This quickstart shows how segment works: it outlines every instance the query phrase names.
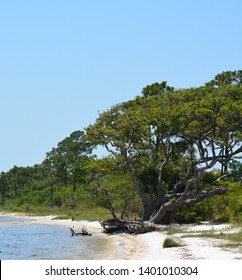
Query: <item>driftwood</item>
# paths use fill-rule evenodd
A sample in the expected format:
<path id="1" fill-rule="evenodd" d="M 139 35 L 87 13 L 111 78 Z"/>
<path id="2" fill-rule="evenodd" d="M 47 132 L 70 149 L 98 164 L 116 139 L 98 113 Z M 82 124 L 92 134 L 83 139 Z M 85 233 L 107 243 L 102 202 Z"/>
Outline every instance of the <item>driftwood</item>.
<path id="1" fill-rule="evenodd" d="M 123 232 L 131 234 L 141 234 L 157 230 L 159 228 L 157 225 L 146 222 L 131 220 L 124 220 L 114 219 L 110 219 L 108 220 L 100 221 L 100 223 L 103 228 L 103 232 L 109 234 L 114 233 Z"/>
<path id="2" fill-rule="evenodd" d="M 85 228 L 82 229 L 82 232 L 78 232 L 76 233 L 73 228 L 75 226 L 71 227 L 70 228 L 70 229 L 72 236 L 80 236 L 78 235 L 85 236 L 83 235 L 88 236 L 92 236 L 92 234 L 87 232 Z"/>

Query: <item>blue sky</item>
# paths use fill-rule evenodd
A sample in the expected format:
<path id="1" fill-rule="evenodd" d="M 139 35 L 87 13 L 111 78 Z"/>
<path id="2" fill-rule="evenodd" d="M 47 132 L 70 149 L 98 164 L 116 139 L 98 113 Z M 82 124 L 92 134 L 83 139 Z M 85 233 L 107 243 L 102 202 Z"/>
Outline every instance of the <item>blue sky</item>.
<path id="1" fill-rule="evenodd" d="M 43 161 L 46 153 L 60 141 L 76 130 L 80 130 L 94 122 L 98 114 L 116 103 L 130 99 L 140 94 L 142 88 L 155 82 L 167 81 L 169 85 L 179 88 L 203 85 L 221 71 L 242 69 L 242 0 L 148 0 L 101 0 L 0 0 L 0 107 L 1 132 L 0 143 L 0 171 L 7 171 L 14 166 L 31 166 Z"/>

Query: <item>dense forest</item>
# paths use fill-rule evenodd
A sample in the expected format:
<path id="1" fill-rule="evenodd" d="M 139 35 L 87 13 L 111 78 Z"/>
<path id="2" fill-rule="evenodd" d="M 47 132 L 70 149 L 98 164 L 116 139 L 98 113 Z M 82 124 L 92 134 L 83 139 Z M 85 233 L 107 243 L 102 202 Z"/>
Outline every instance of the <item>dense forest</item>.
<path id="1" fill-rule="evenodd" d="M 242 149 L 242 70 L 237 71 L 229 71 L 216 75 L 214 79 L 200 87 L 184 89 L 176 89 L 164 82 L 148 85 L 142 91 L 141 95 L 119 104 L 100 114 L 95 123 L 82 130 L 75 131 L 49 151 L 42 163 L 29 167 L 21 167 L 15 166 L 7 172 L 0 172 L 0 204 L 2 210 L 19 211 L 34 213 L 39 212 L 71 213 L 78 216 L 88 212 L 95 217 L 98 211 L 101 218 L 139 219 L 156 223 L 168 223 L 173 221 L 183 223 L 204 220 L 237 222 L 242 221 L 242 165 L 241 161 Z M 106 157 L 98 158 L 94 152 L 99 145 L 104 146 L 108 153 Z"/>

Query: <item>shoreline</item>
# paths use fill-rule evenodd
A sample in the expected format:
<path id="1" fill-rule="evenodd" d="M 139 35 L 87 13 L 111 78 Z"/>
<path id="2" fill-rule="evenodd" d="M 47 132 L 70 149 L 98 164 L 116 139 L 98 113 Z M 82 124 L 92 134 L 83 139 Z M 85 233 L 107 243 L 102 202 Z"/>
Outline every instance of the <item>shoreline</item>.
<path id="1" fill-rule="evenodd" d="M 225 249 L 218 247 L 224 241 L 212 238 L 200 238 L 196 237 L 182 238 L 182 234 L 175 234 L 172 236 L 168 235 L 165 230 L 152 232 L 138 235 L 122 234 L 117 234 L 107 235 L 102 233 L 102 228 L 99 222 L 82 221 L 62 220 L 53 219 L 57 216 L 52 215 L 48 216 L 30 216 L 20 213 L 0 213 L 3 216 L 9 216 L 22 217 L 29 220 L 30 223 L 59 225 L 68 228 L 74 226 L 74 230 L 77 232 L 81 231 L 82 227 L 86 227 L 89 232 L 107 242 L 107 251 L 104 255 L 103 259 L 122 260 L 234 260 L 238 259 L 242 260 L 242 247 L 231 249 Z M 185 225 L 180 228 L 185 228 L 194 235 L 198 232 L 212 230 L 227 232 L 232 231 L 229 224 L 214 225 L 206 223 L 207 224 L 195 225 Z M 167 237 L 171 237 L 179 242 L 183 246 L 163 249 L 163 242 Z"/>
<path id="2" fill-rule="evenodd" d="M 43 216 L 33 215 L 33 216 L 22 213 L 1 213 L 0 211 L 0 216 L 10 216 L 23 218 L 29 220 L 21 223 L 36 224 L 42 224 L 55 225 L 60 226 L 66 228 L 66 230 L 70 232 L 71 237 L 70 227 L 74 227 L 75 232 L 81 232 L 82 227 L 86 227 L 88 232 L 90 232 L 94 238 L 97 237 L 104 240 L 107 245 L 107 249 L 103 255 L 103 259 L 120 260 L 128 260 L 135 259 L 135 255 L 136 249 L 138 245 L 134 237 L 127 234 L 117 234 L 109 235 L 102 233 L 103 229 L 98 221 L 93 222 L 93 221 L 82 220 L 80 221 L 73 221 L 70 219 L 55 219 L 57 215 L 51 215 Z"/>

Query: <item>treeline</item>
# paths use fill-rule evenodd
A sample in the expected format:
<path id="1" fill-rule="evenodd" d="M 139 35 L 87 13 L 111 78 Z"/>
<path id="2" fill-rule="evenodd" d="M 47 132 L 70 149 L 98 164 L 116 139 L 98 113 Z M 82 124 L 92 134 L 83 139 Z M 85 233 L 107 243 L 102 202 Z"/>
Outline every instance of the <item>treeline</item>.
<path id="1" fill-rule="evenodd" d="M 76 212 L 88 210 L 92 208 L 100 208 L 107 209 L 111 216 L 124 218 L 130 216 L 140 216 L 141 207 L 138 199 L 135 194 L 130 178 L 127 172 L 124 168 L 120 168 L 120 163 L 110 156 L 99 160 L 93 152 L 95 146 L 85 139 L 85 131 L 76 131 L 57 144 L 57 147 L 46 153 L 46 157 L 41 164 L 37 164 L 31 167 L 19 167 L 15 166 L 7 172 L 2 172 L 0 178 L 1 208 L 13 211 L 33 212 L 50 211 L 65 211 L 72 210 Z"/>
<path id="2" fill-rule="evenodd" d="M 238 222 L 242 220 L 242 165 L 240 161 L 242 149 L 241 142 L 242 136 L 242 71 L 228 71 L 217 75 L 214 79 L 201 87 L 176 90 L 165 82 L 152 84 L 144 88 L 141 95 L 132 100 L 118 104 L 100 115 L 94 124 L 82 131 L 76 131 L 57 144 L 46 156 L 42 163 L 29 167 L 14 167 L 7 172 L 2 172 L 0 178 L 1 208 L 13 211 L 35 212 L 40 210 L 81 213 L 94 209 L 113 218 L 127 218 L 147 220 L 157 223 L 164 223 L 175 221 L 182 223 L 203 220 Z M 107 150 L 110 156 L 100 159 L 93 153 L 97 145 L 103 145 Z"/>

